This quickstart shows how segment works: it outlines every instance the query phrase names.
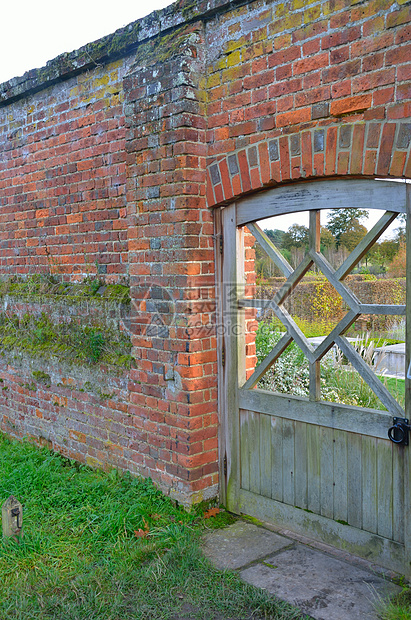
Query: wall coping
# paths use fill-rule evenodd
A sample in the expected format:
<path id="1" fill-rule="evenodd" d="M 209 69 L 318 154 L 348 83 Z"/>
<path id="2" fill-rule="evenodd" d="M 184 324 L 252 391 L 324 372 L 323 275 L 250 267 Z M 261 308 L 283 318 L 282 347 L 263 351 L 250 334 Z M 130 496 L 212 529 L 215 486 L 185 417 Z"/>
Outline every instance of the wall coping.
<path id="1" fill-rule="evenodd" d="M 113 33 L 99 39 L 71 52 L 64 53 L 47 62 L 45 66 L 27 71 L 22 76 L 13 78 L 0 84 L 0 108 L 47 88 L 56 83 L 64 81 L 78 74 L 102 64 L 106 64 L 130 54 L 142 43 L 161 34 L 165 34 L 185 24 L 199 20 L 207 20 L 228 9 L 237 6 L 247 4 L 247 0 L 201 0 L 197 2 L 193 0 L 180 0 L 163 9 L 156 11 L 117 30 Z"/>

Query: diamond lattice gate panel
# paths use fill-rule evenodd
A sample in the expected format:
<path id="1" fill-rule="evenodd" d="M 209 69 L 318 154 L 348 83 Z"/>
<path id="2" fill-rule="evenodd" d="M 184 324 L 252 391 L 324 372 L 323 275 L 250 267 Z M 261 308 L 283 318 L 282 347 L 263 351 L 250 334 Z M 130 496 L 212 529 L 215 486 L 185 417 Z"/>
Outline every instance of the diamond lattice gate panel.
<path id="1" fill-rule="evenodd" d="M 221 444 L 226 476 L 225 500 L 229 509 L 238 513 L 246 513 L 346 550 L 404 574 L 410 575 L 411 529 L 408 517 L 411 512 L 409 485 L 411 470 L 410 446 L 406 445 L 406 428 L 391 430 L 391 441 L 387 435 L 397 419 L 409 420 L 409 380 L 405 378 L 405 407 L 396 400 L 367 361 L 346 336 L 346 332 L 363 315 L 406 316 L 406 304 L 366 304 L 361 302 L 346 283 L 346 278 L 399 214 L 405 214 L 409 208 L 409 188 L 406 184 L 381 181 L 330 181 L 295 185 L 268 191 L 224 208 L 219 215 L 224 243 L 220 271 L 220 316 L 223 326 L 220 342 L 225 364 L 221 365 L 220 392 L 222 428 Z M 286 310 L 287 301 L 304 276 L 314 266 L 342 298 L 345 310 L 343 317 L 316 343 L 305 336 L 292 314 Z M 320 209 L 340 208 L 383 208 L 380 219 L 335 270 L 320 251 Z M 383 409 L 365 408 L 339 402 L 328 402 L 322 394 L 321 364 L 336 348 L 380 402 Z M 260 219 L 303 210 L 309 210 L 309 238 L 307 251 L 294 269 L 257 223 Z M 250 232 L 285 277 L 285 281 L 271 298 L 258 298 L 250 293 L 244 261 L 244 240 Z M 308 361 L 308 396 L 301 396 L 262 389 L 267 372 L 275 373 L 280 357 L 293 342 Z M 255 314 L 270 311 L 282 325 L 281 334 L 255 369 L 247 371 L 248 315 L 251 309 Z"/>

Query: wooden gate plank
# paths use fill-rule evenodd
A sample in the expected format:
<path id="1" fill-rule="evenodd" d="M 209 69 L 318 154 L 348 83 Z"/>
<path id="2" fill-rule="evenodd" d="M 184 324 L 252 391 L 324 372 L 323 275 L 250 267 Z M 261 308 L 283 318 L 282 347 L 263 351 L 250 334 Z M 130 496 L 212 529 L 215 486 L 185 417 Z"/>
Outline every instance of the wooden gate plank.
<path id="1" fill-rule="evenodd" d="M 294 446 L 295 432 L 294 428 L 295 422 L 283 418 L 282 448 L 283 456 L 283 501 L 288 504 L 293 505 L 295 500 L 294 483 L 295 474 L 294 459 Z"/>
<path id="2" fill-rule="evenodd" d="M 310 425 L 303 423 L 295 422 L 295 496 L 294 500 L 295 506 L 304 509 L 308 509 L 307 488 L 307 478 L 308 474 L 307 469 L 307 462 L 308 458 L 307 451 L 307 429 Z"/>
<path id="3" fill-rule="evenodd" d="M 405 515 L 404 488 L 405 454 L 406 447 L 402 446 L 395 446 L 393 449 L 393 540 L 404 543 L 404 527 Z"/>
<path id="4" fill-rule="evenodd" d="M 406 369 L 411 368 L 411 286 L 410 282 L 411 266 L 411 183 L 406 183 L 406 249 L 407 247 L 406 264 L 407 281 L 406 300 L 407 311 L 406 322 Z M 411 572 L 411 471 L 411 446 L 406 449 L 404 456 L 404 520 L 404 531 L 405 557 L 407 567 L 409 572 Z M 411 420 L 411 379 L 407 371 L 405 382 L 405 408 L 407 420 Z"/>
<path id="5" fill-rule="evenodd" d="M 348 450 L 347 454 L 348 470 L 347 474 L 348 482 L 348 515 L 347 520 L 349 524 L 359 528 L 362 528 L 362 478 L 361 474 L 362 468 L 362 439 L 361 435 L 350 434 L 348 438 Z"/>
<path id="6" fill-rule="evenodd" d="M 261 494 L 267 497 L 271 497 L 271 479 L 273 474 L 271 464 L 271 417 L 260 413 L 260 436 L 259 440 L 260 444 L 260 490 Z"/>
<path id="7" fill-rule="evenodd" d="M 363 499 L 363 512 L 362 526 L 364 530 L 376 533 L 377 529 L 378 501 L 377 472 L 377 440 L 372 437 L 363 437 L 362 444 L 362 477 Z"/>
<path id="8" fill-rule="evenodd" d="M 351 180 L 347 186 L 347 180 L 324 180 L 277 188 L 268 192 L 255 194 L 242 199 L 238 205 L 237 214 L 237 225 L 239 226 L 265 218 L 288 213 L 294 213 L 299 211 L 336 208 L 347 208 L 376 209 L 385 210 L 388 204 L 391 211 L 401 213 L 405 212 L 406 196 L 405 184 L 386 181 L 362 180 Z"/>
<path id="9" fill-rule="evenodd" d="M 308 481 L 308 509 L 313 512 L 319 514 L 320 512 L 321 484 L 321 459 L 319 439 L 319 428 L 313 425 L 307 425 L 307 447 L 308 465 L 307 469 Z"/>
<path id="10" fill-rule="evenodd" d="M 283 449 L 282 445 L 283 429 L 282 427 L 283 423 L 283 418 L 273 416 L 271 419 L 271 455 L 272 477 L 271 494 L 272 498 L 281 502 L 283 501 Z"/>
<path id="11" fill-rule="evenodd" d="M 249 440 L 249 411 L 244 410 L 240 410 L 240 450 L 241 472 L 241 488 L 248 490 L 250 490 L 250 468 L 249 457 L 250 453 Z"/>
<path id="12" fill-rule="evenodd" d="M 324 517 L 333 518 L 334 473 L 334 454 L 333 431 L 331 428 L 323 427 L 319 427 L 320 437 L 320 453 L 321 475 L 321 505 L 320 512 Z"/>
<path id="13" fill-rule="evenodd" d="M 392 416 L 387 412 L 350 406 L 337 403 L 311 402 L 307 398 L 290 395 L 282 395 L 256 388 L 251 390 L 239 389 L 239 399 L 240 407 L 269 415 L 280 416 L 291 420 L 302 421 L 320 426 L 333 428 L 367 436 L 386 438 L 388 429 L 392 424 Z"/>
<path id="14" fill-rule="evenodd" d="M 250 490 L 255 493 L 260 494 L 260 423 L 260 414 L 250 411 L 249 414 L 249 430 L 250 472 Z"/>
<path id="15" fill-rule="evenodd" d="M 225 332 L 220 342 L 225 351 L 225 364 L 223 368 L 224 398 L 222 409 L 225 439 L 225 447 L 227 462 L 227 507 L 234 512 L 238 512 L 238 502 L 241 476 L 240 467 L 240 442 L 238 390 L 238 344 L 233 328 L 233 322 L 237 323 L 237 304 L 235 292 L 237 284 L 238 236 L 236 225 L 236 205 L 232 204 L 222 210 L 222 229 L 224 242 L 223 247 L 222 290 L 222 311 L 224 319 Z M 245 357 L 243 349 L 242 356 Z"/>
<path id="16" fill-rule="evenodd" d="M 347 523 L 348 515 L 347 479 L 347 433 L 340 431 L 334 431 L 334 519 L 342 522 Z"/>
<path id="17" fill-rule="evenodd" d="M 392 444 L 387 440 L 377 440 L 377 463 L 378 485 L 378 503 L 377 526 L 377 533 L 383 537 L 391 539 L 393 530 L 393 478 L 392 455 Z"/>

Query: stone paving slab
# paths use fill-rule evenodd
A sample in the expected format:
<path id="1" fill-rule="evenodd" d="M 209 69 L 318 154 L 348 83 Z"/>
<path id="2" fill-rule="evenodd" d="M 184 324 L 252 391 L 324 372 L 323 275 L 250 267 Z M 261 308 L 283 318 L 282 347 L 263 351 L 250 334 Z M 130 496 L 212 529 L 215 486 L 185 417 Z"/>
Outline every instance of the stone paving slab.
<path id="1" fill-rule="evenodd" d="M 212 531 L 207 534 L 204 538 L 202 547 L 204 555 L 219 569 L 238 569 L 247 565 L 293 543 L 284 537 L 252 524 L 241 521 L 237 521 L 232 525 L 226 528 Z"/>
<path id="2" fill-rule="evenodd" d="M 375 606 L 378 601 L 385 600 L 402 589 L 370 571 L 257 526 L 246 522 L 238 521 L 230 527 L 208 533 L 204 539 L 203 552 L 217 568 L 238 569 L 242 578 L 250 584 L 263 588 L 275 596 L 300 608 L 302 612 L 317 620 L 378 620 Z"/>

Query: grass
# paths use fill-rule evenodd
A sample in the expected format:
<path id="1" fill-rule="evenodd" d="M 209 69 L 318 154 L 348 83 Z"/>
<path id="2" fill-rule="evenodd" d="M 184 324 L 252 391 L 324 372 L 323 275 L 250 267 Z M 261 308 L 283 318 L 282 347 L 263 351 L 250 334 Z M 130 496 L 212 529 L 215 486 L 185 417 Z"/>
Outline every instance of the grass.
<path id="1" fill-rule="evenodd" d="M 404 586 L 402 591 L 390 601 L 388 603 L 384 602 L 380 602 L 377 606 L 377 611 L 378 615 L 381 620 L 411 620 L 411 589 L 409 585 L 408 586 Z"/>
<path id="2" fill-rule="evenodd" d="M 3 539 L 0 543 L 0 618 L 19 620 L 179 620 L 184 618 L 209 620 L 274 619 L 289 620 L 303 617 L 298 610 L 241 581 L 236 573 L 216 571 L 201 554 L 199 540 L 205 527 L 217 527 L 227 524 L 233 517 L 223 512 L 205 521 L 201 509 L 188 512 L 160 493 L 151 482 L 114 471 L 104 473 L 69 461 L 62 457 L 24 442 L 13 441 L 0 434 L 0 502 L 12 494 L 22 502 L 24 510 L 24 536 L 19 543 L 11 539 Z"/>
<path id="3" fill-rule="evenodd" d="M 394 397 L 403 405 L 405 398 L 405 380 L 403 379 L 392 377 L 388 377 L 380 376 L 379 379 L 383 382 Z"/>

